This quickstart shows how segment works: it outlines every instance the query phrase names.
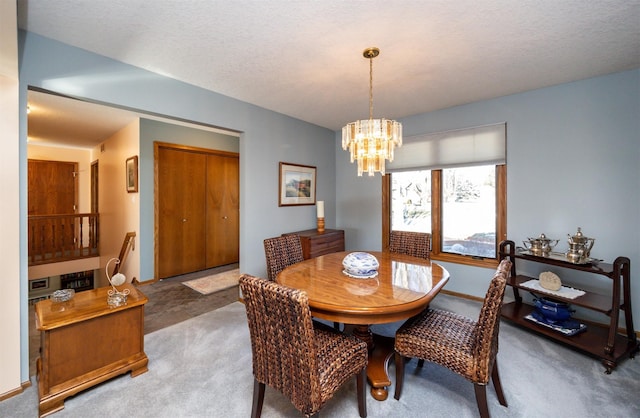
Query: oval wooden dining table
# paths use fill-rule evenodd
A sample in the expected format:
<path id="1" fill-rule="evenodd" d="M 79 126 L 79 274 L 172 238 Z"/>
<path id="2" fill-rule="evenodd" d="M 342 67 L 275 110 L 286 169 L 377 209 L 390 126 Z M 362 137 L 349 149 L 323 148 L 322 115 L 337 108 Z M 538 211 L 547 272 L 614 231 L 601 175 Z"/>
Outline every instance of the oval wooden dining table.
<path id="1" fill-rule="evenodd" d="M 353 325 L 353 334 L 367 343 L 370 350 L 367 374 L 373 398 L 384 401 L 388 396 L 387 387 L 391 385 L 387 369 L 389 361 L 393 353 L 393 338 L 375 335 L 371 332 L 370 325 L 393 322 L 409 318 L 421 312 L 439 292 L 449 279 L 449 274 L 446 269 L 430 260 L 406 255 L 387 252 L 368 252 L 377 258 L 379 263 L 378 275 L 373 278 L 351 278 L 343 272 L 342 260 L 350 251 L 329 254 L 306 260 L 288 267 L 279 273 L 275 280 L 280 284 L 305 291 L 308 296 L 312 316 L 330 321 Z"/>

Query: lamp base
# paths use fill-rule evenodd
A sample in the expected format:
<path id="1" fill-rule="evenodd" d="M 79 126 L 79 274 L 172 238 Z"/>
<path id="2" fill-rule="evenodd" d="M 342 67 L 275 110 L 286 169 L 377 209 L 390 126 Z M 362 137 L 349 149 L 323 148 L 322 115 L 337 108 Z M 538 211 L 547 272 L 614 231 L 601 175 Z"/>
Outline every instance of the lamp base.
<path id="1" fill-rule="evenodd" d="M 127 304 L 127 297 L 131 291 L 129 289 L 125 289 L 121 292 L 116 289 L 115 286 L 111 286 L 114 288 L 107 291 L 108 295 L 107 300 L 108 305 L 112 307 L 117 307 L 122 306 Z"/>
<path id="2" fill-rule="evenodd" d="M 321 233 L 325 231 L 325 222 L 324 218 L 317 218 L 317 231 Z"/>

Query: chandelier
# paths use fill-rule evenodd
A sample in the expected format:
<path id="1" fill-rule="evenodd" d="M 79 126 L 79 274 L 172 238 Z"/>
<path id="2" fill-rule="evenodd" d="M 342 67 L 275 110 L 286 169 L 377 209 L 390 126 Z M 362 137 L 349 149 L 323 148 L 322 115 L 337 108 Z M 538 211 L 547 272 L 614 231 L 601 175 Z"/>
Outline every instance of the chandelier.
<path id="1" fill-rule="evenodd" d="M 377 57 L 380 52 L 378 48 L 372 47 L 363 50 L 363 57 L 370 60 L 369 119 L 352 122 L 342 128 L 342 146 L 343 150 L 349 149 L 351 162 L 357 161 L 358 167 L 358 176 L 362 176 L 363 172 L 367 171 L 369 176 L 373 176 L 377 172 L 385 175 L 385 160 L 393 161 L 394 153 L 394 148 L 402 146 L 402 124 L 394 120 L 382 119 L 373 119 L 373 58 Z"/>

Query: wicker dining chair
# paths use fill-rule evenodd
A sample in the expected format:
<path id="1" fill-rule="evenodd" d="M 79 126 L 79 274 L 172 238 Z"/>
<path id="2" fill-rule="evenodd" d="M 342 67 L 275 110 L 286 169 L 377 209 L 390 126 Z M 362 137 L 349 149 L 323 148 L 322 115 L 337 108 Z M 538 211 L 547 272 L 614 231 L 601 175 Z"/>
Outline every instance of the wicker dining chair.
<path id="1" fill-rule="evenodd" d="M 264 399 L 265 385 L 272 387 L 286 396 L 300 412 L 307 416 L 315 415 L 344 383 L 356 375 L 358 405 L 360 417 L 366 417 L 366 368 L 368 356 L 366 343 L 352 336 L 340 333 L 325 325 L 312 320 L 306 292 L 286 287 L 275 282 L 245 274 L 239 280 L 245 304 L 252 349 L 254 382 L 252 412 L 251 417 L 260 417 Z"/>
<path id="2" fill-rule="evenodd" d="M 278 273 L 290 265 L 295 264 L 304 260 L 302 247 L 299 235 L 292 234 L 270 238 L 264 240 L 264 246 L 267 269 L 267 276 L 269 280 L 274 281 Z"/>
<path id="3" fill-rule="evenodd" d="M 276 277 L 284 268 L 302 261 L 304 261 L 303 252 L 300 237 L 294 234 L 265 239 L 264 242 L 265 255 L 267 267 L 267 276 L 270 281 L 275 281 Z M 334 328 L 340 331 L 340 324 L 334 321 Z"/>
<path id="4" fill-rule="evenodd" d="M 489 417 L 486 393 L 486 387 L 491 376 L 499 402 L 502 406 L 507 406 L 500 380 L 497 366 L 498 338 L 501 308 L 507 280 L 512 263 L 508 260 L 502 260 L 488 288 L 477 322 L 452 312 L 433 309 L 428 309 L 418 316 L 411 319 L 401 326 L 396 333 L 395 346 L 396 384 L 394 397 L 399 400 L 403 386 L 405 362 L 414 357 L 441 365 L 462 376 L 474 384 L 475 395 L 481 417 Z"/>
<path id="5" fill-rule="evenodd" d="M 417 257 L 428 259 L 430 254 L 431 235 L 430 233 L 426 233 L 403 231 L 391 231 L 390 234 L 389 251 L 395 253 L 405 254 Z"/>

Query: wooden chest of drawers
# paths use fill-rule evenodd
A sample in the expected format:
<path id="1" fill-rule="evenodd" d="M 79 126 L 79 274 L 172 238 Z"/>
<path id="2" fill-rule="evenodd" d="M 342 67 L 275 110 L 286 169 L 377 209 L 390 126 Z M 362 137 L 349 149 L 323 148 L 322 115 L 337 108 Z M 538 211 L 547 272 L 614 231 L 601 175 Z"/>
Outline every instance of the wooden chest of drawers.
<path id="1" fill-rule="evenodd" d="M 329 253 L 345 251 L 344 230 L 325 229 L 325 231 L 320 233 L 315 229 L 311 229 L 309 230 L 288 233 L 282 235 L 289 235 L 294 234 L 300 236 L 304 259 L 314 258 Z"/>

